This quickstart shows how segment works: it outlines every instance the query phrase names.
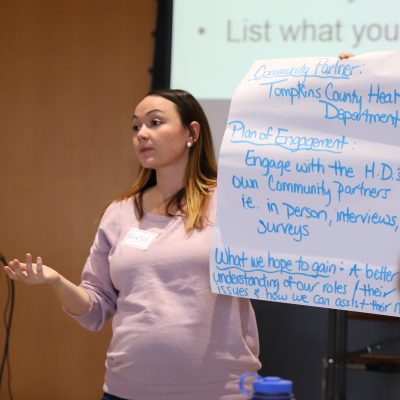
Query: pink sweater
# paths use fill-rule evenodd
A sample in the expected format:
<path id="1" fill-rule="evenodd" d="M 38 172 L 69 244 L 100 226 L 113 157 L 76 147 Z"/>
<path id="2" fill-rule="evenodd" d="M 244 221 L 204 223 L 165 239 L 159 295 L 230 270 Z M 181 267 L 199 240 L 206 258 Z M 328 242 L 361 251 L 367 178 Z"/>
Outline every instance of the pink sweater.
<path id="1" fill-rule="evenodd" d="M 245 399 L 238 391 L 237 377 L 242 373 L 256 371 L 261 367 L 258 358 L 258 336 L 254 313 L 249 300 L 219 295 L 211 293 L 209 279 L 209 261 L 213 229 L 211 225 L 202 230 L 186 235 L 182 218 L 159 216 L 147 213 L 141 221 L 136 218 L 132 200 L 110 204 L 102 219 L 82 275 L 81 286 L 88 292 L 92 302 L 90 311 L 83 316 L 73 317 L 88 330 L 100 330 L 108 318 L 112 316 L 113 336 L 107 353 L 104 391 L 129 400 L 221 400 Z M 132 228 L 153 232 L 157 234 L 146 251 L 134 247 L 123 241 Z M 210 207 L 210 219 L 214 222 L 216 195 Z"/>

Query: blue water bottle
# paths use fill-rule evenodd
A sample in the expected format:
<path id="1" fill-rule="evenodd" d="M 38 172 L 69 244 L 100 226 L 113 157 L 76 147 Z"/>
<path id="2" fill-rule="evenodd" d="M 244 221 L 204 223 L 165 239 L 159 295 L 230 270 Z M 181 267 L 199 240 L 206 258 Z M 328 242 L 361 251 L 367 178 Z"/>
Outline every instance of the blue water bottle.
<path id="1" fill-rule="evenodd" d="M 239 384 L 241 393 L 245 394 L 252 400 L 295 400 L 295 398 L 292 391 L 293 387 L 293 383 L 289 380 L 285 380 L 278 377 L 274 377 L 272 376 L 264 378 L 255 373 L 248 373 L 241 375 Z M 246 390 L 244 386 L 246 381 L 250 377 L 255 377 L 252 383 L 253 393 Z"/>

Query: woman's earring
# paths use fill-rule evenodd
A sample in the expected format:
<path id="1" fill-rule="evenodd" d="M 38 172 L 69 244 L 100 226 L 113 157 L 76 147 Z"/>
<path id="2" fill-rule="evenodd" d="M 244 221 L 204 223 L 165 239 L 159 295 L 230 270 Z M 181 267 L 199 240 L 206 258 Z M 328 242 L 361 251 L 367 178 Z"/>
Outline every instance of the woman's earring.
<path id="1" fill-rule="evenodd" d="M 191 142 L 187 142 L 187 148 L 191 148 L 193 145 L 193 143 Z"/>

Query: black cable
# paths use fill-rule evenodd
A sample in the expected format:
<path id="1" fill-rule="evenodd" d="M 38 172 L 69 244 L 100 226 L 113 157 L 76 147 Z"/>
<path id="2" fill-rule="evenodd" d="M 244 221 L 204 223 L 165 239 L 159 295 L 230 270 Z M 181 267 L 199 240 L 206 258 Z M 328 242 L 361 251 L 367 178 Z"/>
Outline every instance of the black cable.
<path id="1" fill-rule="evenodd" d="M 7 301 L 5 309 L 6 310 L 3 316 L 3 321 L 5 329 L 7 333 L 7 344 L 5 345 L 6 349 L 6 362 L 5 367 L 7 371 L 7 386 L 9 398 L 11 400 L 13 400 L 13 397 L 11 387 L 11 370 L 9 352 L 9 340 L 11 332 L 11 327 L 12 319 L 14 308 L 14 298 L 15 294 L 14 291 L 15 287 L 14 286 L 14 282 L 7 277 L 8 295 Z M 1 386 L 2 375 L 0 375 L 0 388 Z M 9 309 L 9 314 L 7 319 L 6 312 Z"/>
<path id="2" fill-rule="evenodd" d="M 15 298 L 15 288 L 14 281 L 8 278 L 8 276 L 6 277 L 7 285 L 7 297 L 6 304 L 3 315 L 3 322 L 5 329 L 5 337 L 3 350 L 3 354 L 1 359 L 0 368 L 0 390 L 1 390 L 4 371 L 7 369 L 8 380 L 7 381 L 7 387 L 9 398 L 11 400 L 13 400 L 11 385 L 11 371 L 9 353 L 9 347 L 11 331 L 14 310 Z M 0 261 L 4 266 L 8 265 L 7 261 L 3 254 L 0 253 Z"/>
<path id="3" fill-rule="evenodd" d="M 7 333 L 7 374 L 8 378 L 7 383 L 7 388 L 10 400 L 13 400 L 13 397 L 11 385 L 11 365 L 9 353 L 9 344 L 11 333 L 11 327 L 14 313 L 15 295 L 15 282 L 7 277 L 9 297 L 9 307 L 8 324 L 5 325 Z"/>

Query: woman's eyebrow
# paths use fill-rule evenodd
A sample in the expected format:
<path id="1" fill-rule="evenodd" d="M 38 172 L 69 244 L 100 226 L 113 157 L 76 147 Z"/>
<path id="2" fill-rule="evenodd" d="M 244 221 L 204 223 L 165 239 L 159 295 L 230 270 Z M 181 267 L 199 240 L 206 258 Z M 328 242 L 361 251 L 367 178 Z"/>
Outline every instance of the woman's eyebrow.
<path id="1" fill-rule="evenodd" d="M 158 109 L 154 109 L 149 111 L 144 115 L 147 116 L 155 112 L 159 112 L 163 113 L 163 110 Z M 136 119 L 139 117 L 135 115 L 134 116 L 133 114 L 132 119 Z"/>

